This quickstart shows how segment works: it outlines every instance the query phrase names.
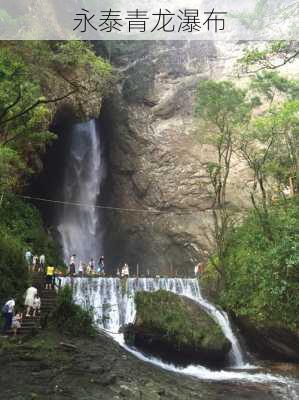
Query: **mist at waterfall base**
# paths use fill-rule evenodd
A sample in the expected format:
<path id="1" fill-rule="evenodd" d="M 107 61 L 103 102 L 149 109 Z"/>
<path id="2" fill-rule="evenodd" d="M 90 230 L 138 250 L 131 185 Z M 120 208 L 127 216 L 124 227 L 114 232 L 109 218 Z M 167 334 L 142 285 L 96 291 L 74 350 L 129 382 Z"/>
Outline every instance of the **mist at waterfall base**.
<path id="1" fill-rule="evenodd" d="M 226 313 L 218 309 L 204 298 L 201 293 L 200 287 L 196 279 L 171 278 L 128 278 L 125 291 L 119 278 L 79 278 L 72 279 L 66 276 L 62 281 L 62 286 L 71 285 L 73 289 L 74 301 L 84 307 L 92 308 L 94 313 L 94 319 L 97 326 L 105 331 L 124 348 L 141 360 L 155 365 L 166 370 L 192 376 L 202 380 L 211 381 L 243 381 L 257 383 L 270 383 L 277 386 L 277 390 L 280 391 L 280 399 L 298 399 L 299 388 L 297 383 L 280 376 L 256 372 L 256 366 L 247 364 L 238 340 L 233 331 Z M 180 367 L 164 362 L 159 359 L 143 353 L 126 345 L 123 334 L 119 333 L 122 326 L 134 322 L 136 311 L 134 298 L 136 291 L 155 291 L 163 289 L 189 298 L 198 303 L 220 326 L 224 334 L 232 344 L 230 356 L 232 366 L 227 370 L 214 371 L 200 365 L 190 365 L 186 367 Z"/>
<path id="2" fill-rule="evenodd" d="M 66 161 L 64 181 L 62 190 L 63 192 L 63 200 L 68 203 L 80 203 L 80 206 L 69 205 L 65 204 L 58 217 L 58 229 L 60 236 L 65 261 L 68 262 L 69 258 L 72 254 L 76 254 L 78 262 L 80 260 L 87 262 L 92 258 L 96 261 L 103 253 L 103 231 L 101 221 L 101 213 L 99 208 L 95 207 L 100 196 L 101 189 L 106 173 L 105 163 L 103 153 L 103 146 L 101 146 L 101 137 L 98 126 L 95 120 L 74 125 L 71 134 L 69 148 L 66 153 Z"/>

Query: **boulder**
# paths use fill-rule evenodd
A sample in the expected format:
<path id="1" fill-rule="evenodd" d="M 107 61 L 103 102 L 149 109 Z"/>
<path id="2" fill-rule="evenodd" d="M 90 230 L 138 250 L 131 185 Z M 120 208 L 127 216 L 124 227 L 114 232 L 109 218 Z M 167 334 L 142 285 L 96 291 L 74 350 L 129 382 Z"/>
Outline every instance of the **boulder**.
<path id="1" fill-rule="evenodd" d="M 237 317 L 235 320 L 240 329 L 243 336 L 250 351 L 256 354 L 260 358 L 273 361 L 292 362 L 299 363 L 299 331 L 292 331 L 283 326 L 279 326 L 276 324 L 270 322 L 261 324 L 244 317 Z"/>
<path id="2" fill-rule="evenodd" d="M 206 365 L 210 367 L 223 367 L 226 363 L 231 344 L 225 337 L 220 328 L 199 304 L 187 298 L 162 290 L 153 293 L 147 292 L 137 292 L 135 299 L 137 313 L 135 323 L 128 325 L 125 329 L 125 339 L 127 344 L 132 345 L 158 356 L 167 361 L 173 362 L 179 365 L 186 365 L 192 362 Z"/>

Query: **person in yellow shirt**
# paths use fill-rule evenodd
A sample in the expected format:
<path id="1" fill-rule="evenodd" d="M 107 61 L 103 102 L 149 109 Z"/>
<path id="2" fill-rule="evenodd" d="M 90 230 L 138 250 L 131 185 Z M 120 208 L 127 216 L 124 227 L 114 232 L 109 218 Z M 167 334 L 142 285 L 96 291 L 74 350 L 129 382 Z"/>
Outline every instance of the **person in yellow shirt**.
<path id="1" fill-rule="evenodd" d="M 51 266 L 47 266 L 46 271 L 46 282 L 45 289 L 47 289 L 49 290 L 53 288 L 53 284 L 54 272 L 55 268 Z"/>

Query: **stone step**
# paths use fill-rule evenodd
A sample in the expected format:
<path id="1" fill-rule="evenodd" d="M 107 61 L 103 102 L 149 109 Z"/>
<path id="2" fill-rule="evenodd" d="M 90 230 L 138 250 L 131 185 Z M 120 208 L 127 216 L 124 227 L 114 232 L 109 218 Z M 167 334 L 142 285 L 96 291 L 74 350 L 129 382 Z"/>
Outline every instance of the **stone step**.
<path id="1" fill-rule="evenodd" d="M 57 297 L 55 296 L 41 296 L 41 301 L 56 301 L 57 299 Z"/>
<path id="2" fill-rule="evenodd" d="M 39 323 L 40 319 L 41 318 L 37 318 L 31 319 L 27 318 L 22 320 L 22 324 L 34 324 Z"/>
<path id="3" fill-rule="evenodd" d="M 18 335 L 27 334 L 34 330 L 41 330 L 41 326 L 40 325 L 26 326 L 25 326 L 22 324 L 20 329 L 17 331 Z M 7 332 L 8 335 L 13 335 L 13 331 L 12 329 Z"/>

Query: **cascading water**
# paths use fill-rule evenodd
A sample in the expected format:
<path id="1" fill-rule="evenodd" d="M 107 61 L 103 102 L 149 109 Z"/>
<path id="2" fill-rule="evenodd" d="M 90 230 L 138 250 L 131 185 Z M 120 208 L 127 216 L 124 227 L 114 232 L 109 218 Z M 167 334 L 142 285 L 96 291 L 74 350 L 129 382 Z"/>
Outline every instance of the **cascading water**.
<path id="1" fill-rule="evenodd" d="M 220 326 L 224 334 L 232 344 L 232 348 L 231 352 L 233 365 L 240 367 L 244 366 L 244 359 L 237 339 L 233 332 L 226 314 L 204 299 L 201 293 L 197 279 L 167 278 L 128 278 L 125 292 L 122 294 L 121 284 L 119 278 L 101 278 L 95 279 L 83 278 L 73 280 L 73 288 L 75 301 L 83 305 L 87 302 L 94 310 L 95 319 L 100 327 L 115 333 L 119 332 L 121 326 L 134 322 L 136 311 L 135 307 L 134 296 L 137 291 L 155 291 L 162 289 L 190 298 L 200 304 Z M 63 284 L 69 283 L 69 278 L 64 278 Z"/>
<path id="2" fill-rule="evenodd" d="M 84 123 L 76 124 L 72 131 L 70 147 L 66 159 L 66 163 L 65 178 L 63 188 L 64 201 L 70 203 L 80 203 L 80 206 L 71 205 L 65 204 L 63 211 L 59 216 L 59 223 L 58 227 L 61 237 L 65 261 L 68 261 L 70 255 L 77 254 L 77 260 L 88 261 L 92 258 L 97 259 L 102 253 L 102 231 L 100 221 L 101 216 L 99 210 L 95 206 L 100 194 L 101 185 L 105 176 L 105 168 L 102 148 L 99 134 L 95 120 Z"/>
<path id="3" fill-rule="evenodd" d="M 140 359 L 167 370 L 196 377 L 203 380 L 228 381 L 233 380 L 264 383 L 268 382 L 276 386 L 277 392 L 282 393 L 276 398 L 297 400 L 299 391 L 297 383 L 282 377 L 264 373 L 256 373 L 254 367 L 244 364 L 243 356 L 238 341 L 231 328 L 227 315 L 203 298 L 197 279 L 163 278 L 128 278 L 125 290 L 119 278 L 73 278 L 65 277 L 62 281 L 62 286 L 72 285 L 75 302 L 85 307 L 92 307 L 94 312 L 94 318 L 99 328 L 104 329 L 123 347 Z M 201 365 L 191 365 L 185 368 L 179 368 L 171 364 L 167 364 L 156 358 L 145 355 L 125 345 L 123 335 L 118 332 L 123 325 L 134 321 L 136 313 L 134 296 L 137 291 L 155 291 L 160 289 L 167 290 L 177 294 L 186 296 L 199 303 L 211 316 L 219 324 L 225 335 L 232 343 L 232 354 L 234 365 L 240 368 L 244 367 L 247 371 L 213 371 Z M 251 374 L 248 370 L 252 369 Z"/>

